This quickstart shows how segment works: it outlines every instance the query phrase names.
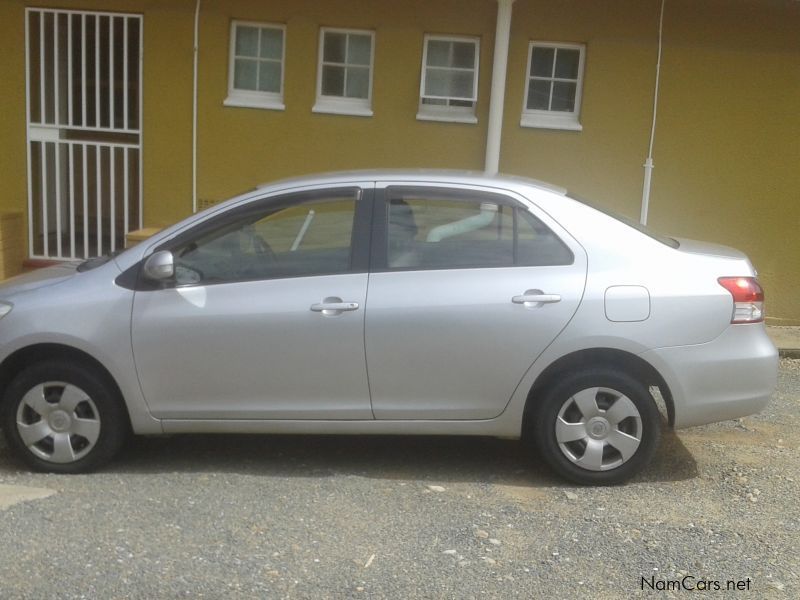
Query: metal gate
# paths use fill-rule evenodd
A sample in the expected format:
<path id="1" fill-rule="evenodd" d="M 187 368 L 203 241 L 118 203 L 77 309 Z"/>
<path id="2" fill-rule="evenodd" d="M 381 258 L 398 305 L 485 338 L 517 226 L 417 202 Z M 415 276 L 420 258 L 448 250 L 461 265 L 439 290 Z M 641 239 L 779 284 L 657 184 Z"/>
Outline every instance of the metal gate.
<path id="1" fill-rule="evenodd" d="M 142 16 L 129 14 L 43 9 L 26 9 L 26 18 L 29 253 L 30 257 L 59 259 L 86 258 L 123 248 L 127 231 L 141 228 L 141 144 Z"/>

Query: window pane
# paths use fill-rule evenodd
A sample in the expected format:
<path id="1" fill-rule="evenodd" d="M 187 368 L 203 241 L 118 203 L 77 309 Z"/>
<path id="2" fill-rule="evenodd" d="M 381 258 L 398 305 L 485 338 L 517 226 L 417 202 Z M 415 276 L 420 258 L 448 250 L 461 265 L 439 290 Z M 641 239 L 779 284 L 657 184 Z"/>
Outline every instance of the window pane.
<path id="1" fill-rule="evenodd" d="M 453 42 L 453 66 L 461 68 L 474 68 L 475 62 L 475 44 L 470 42 Z"/>
<path id="2" fill-rule="evenodd" d="M 321 93 L 328 96 L 344 96 L 344 89 L 345 67 L 327 65 L 323 67 Z"/>
<path id="3" fill-rule="evenodd" d="M 433 96 L 446 97 L 450 96 L 451 85 L 450 78 L 450 71 L 442 69 L 427 69 L 426 73 L 424 94 L 428 96 Z"/>
<path id="4" fill-rule="evenodd" d="M 281 83 L 281 65 L 279 62 L 267 61 L 260 61 L 259 68 L 259 75 L 258 90 L 266 92 L 280 93 Z"/>
<path id="5" fill-rule="evenodd" d="M 428 40 L 427 49 L 427 66 L 450 66 L 450 55 L 451 43 L 446 41 L 436 40 Z"/>
<path id="6" fill-rule="evenodd" d="M 532 49 L 531 70 L 530 75 L 541 77 L 552 77 L 555 52 L 555 48 L 543 47 L 538 47 L 534 46 Z"/>
<path id="7" fill-rule="evenodd" d="M 369 96 L 369 69 L 361 67 L 347 67 L 346 90 L 345 95 L 350 98 L 358 98 L 367 99 Z"/>
<path id="8" fill-rule="evenodd" d="M 471 99 L 473 94 L 473 84 L 474 72 L 453 71 L 451 75 L 451 96 L 459 98 L 464 98 Z"/>
<path id="9" fill-rule="evenodd" d="M 326 32 L 324 35 L 324 43 L 323 60 L 327 62 L 345 63 L 346 34 L 340 33 Z"/>
<path id="10" fill-rule="evenodd" d="M 279 29 L 267 28 L 261 28 L 261 36 L 260 57 L 278 60 L 282 60 L 283 31 Z"/>
<path id="11" fill-rule="evenodd" d="M 568 82 L 559 82 L 557 81 L 553 83 L 553 97 L 551 106 L 551 110 L 556 111 L 565 111 L 570 112 L 574 111 L 576 91 L 576 83 Z"/>
<path id="12" fill-rule="evenodd" d="M 474 101 L 470 100 L 449 100 L 449 106 L 460 107 L 466 107 L 470 108 L 474 107 Z"/>
<path id="13" fill-rule="evenodd" d="M 371 43 L 371 37 L 367 35 L 362 35 L 350 34 L 348 37 L 347 64 L 370 65 Z"/>
<path id="14" fill-rule="evenodd" d="M 527 109 L 532 110 L 549 110 L 549 105 L 550 93 L 552 82 L 545 80 L 531 80 L 527 102 Z"/>
<path id="15" fill-rule="evenodd" d="M 243 56 L 258 57 L 258 49 L 259 29 L 255 27 L 236 25 L 236 35 L 235 52 L 237 56 Z"/>
<path id="16" fill-rule="evenodd" d="M 234 88 L 244 90 L 257 90 L 257 70 L 258 60 L 240 59 L 235 59 L 234 74 Z"/>
<path id="17" fill-rule="evenodd" d="M 388 259 L 390 267 L 430 269 L 506 266 L 513 264 L 513 222 L 511 209 L 500 206 L 496 203 L 470 199 L 466 200 L 406 195 L 402 197 L 396 196 L 390 200 L 388 219 Z"/>
<path id="18" fill-rule="evenodd" d="M 334 195 L 277 210 L 271 209 L 267 214 L 253 215 L 236 222 L 230 222 L 174 250 L 176 261 L 176 278 L 179 284 L 200 284 L 314 275 L 347 272 L 350 267 L 350 250 L 356 199 L 354 194 L 349 196 Z"/>
<path id="19" fill-rule="evenodd" d="M 526 210 L 517 209 L 517 251 L 516 264 L 527 266 L 546 266 L 571 264 L 574 258 L 569 248 L 542 222 Z"/>
<path id="20" fill-rule="evenodd" d="M 255 228 L 278 256 L 282 253 L 297 253 L 298 255 L 314 250 L 334 248 L 349 248 L 352 229 L 355 201 L 351 199 L 334 199 L 304 204 L 284 209 L 261 220 L 255 224 Z"/>
<path id="21" fill-rule="evenodd" d="M 560 78 L 573 79 L 577 80 L 579 64 L 580 52 L 574 49 L 565 49 L 561 48 L 557 50 L 555 68 L 555 77 Z"/>

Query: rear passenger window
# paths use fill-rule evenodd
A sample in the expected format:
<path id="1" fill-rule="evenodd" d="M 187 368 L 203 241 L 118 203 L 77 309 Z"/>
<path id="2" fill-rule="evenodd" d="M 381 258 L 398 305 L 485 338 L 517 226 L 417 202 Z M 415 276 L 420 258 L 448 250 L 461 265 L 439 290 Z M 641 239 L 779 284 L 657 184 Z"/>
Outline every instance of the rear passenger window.
<path id="1" fill-rule="evenodd" d="M 490 195 L 481 196 L 468 193 L 461 196 L 453 192 L 422 193 L 418 190 L 389 189 L 388 207 L 387 266 L 393 269 L 435 269 L 474 268 L 571 264 L 572 253 L 544 224 L 526 211 L 505 203 Z"/>
<path id="2" fill-rule="evenodd" d="M 570 249 L 543 223 L 528 211 L 517 208 L 516 213 L 516 245 L 515 264 L 522 266 L 552 266 L 573 264 L 574 257 Z"/>

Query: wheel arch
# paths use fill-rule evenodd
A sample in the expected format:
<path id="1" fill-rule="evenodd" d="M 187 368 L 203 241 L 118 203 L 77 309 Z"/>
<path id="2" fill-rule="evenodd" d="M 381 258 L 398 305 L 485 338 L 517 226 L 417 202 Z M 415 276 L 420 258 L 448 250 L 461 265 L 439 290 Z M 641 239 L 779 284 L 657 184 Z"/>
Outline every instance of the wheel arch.
<path id="1" fill-rule="evenodd" d="M 0 365 L 0 402 L 10 382 L 28 366 L 46 360 L 61 360 L 77 362 L 96 371 L 117 397 L 123 408 L 127 423 L 128 431 L 132 430 L 130 413 L 119 385 L 105 366 L 93 356 L 84 351 L 68 345 L 53 343 L 40 343 L 18 349 L 6 358 Z"/>
<path id="2" fill-rule="evenodd" d="M 606 367 L 623 371 L 638 379 L 648 386 L 654 386 L 658 388 L 666 406 L 668 422 L 670 426 L 674 426 L 675 416 L 675 408 L 671 392 L 665 380 L 651 364 L 633 353 L 613 348 L 594 348 L 576 351 L 559 358 L 552 363 L 537 377 L 528 394 L 525 405 L 523 421 L 523 435 L 530 430 L 529 420 L 534 417 L 537 407 L 537 400 L 545 390 L 552 386 L 559 376 L 567 372 L 574 372 L 589 368 Z"/>

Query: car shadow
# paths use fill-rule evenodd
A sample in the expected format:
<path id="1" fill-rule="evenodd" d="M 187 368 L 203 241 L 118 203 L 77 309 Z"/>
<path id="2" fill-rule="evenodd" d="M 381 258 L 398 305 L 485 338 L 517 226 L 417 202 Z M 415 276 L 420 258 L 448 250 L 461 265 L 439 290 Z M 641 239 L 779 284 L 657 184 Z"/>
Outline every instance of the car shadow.
<path id="1" fill-rule="evenodd" d="M 536 487 L 561 487 L 565 482 L 551 473 L 537 458 L 532 448 L 520 441 L 478 437 L 440 436 L 217 435 L 178 435 L 174 436 L 135 437 L 124 450 L 103 472 L 121 474 L 153 474 L 169 472 L 204 473 L 213 472 L 292 477 L 322 477 L 345 474 L 381 479 L 413 480 L 426 482 L 474 482 Z M 643 482 L 680 481 L 696 477 L 698 472 L 695 460 L 674 432 L 665 428 L 660 447 L 653 461 L 634 481 Z M 10 457 L 4 442 L 0 437 L 0 475 L 23 467 Z"/>

